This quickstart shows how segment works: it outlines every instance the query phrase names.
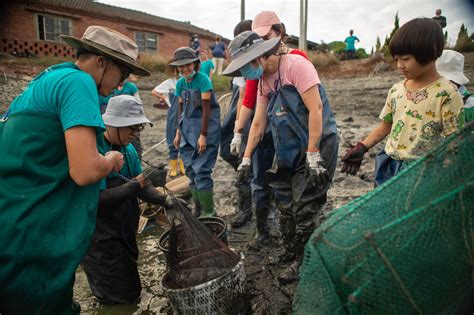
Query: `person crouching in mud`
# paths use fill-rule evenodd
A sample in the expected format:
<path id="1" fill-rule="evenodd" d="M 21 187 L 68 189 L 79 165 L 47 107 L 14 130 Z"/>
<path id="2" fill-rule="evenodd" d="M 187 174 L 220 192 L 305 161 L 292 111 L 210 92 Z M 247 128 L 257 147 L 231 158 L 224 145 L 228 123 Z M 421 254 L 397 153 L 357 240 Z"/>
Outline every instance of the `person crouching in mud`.
<path id="1" fill-rule="evenodd" d="M 164 186 L 166 179 L 166 170 L 160 168 L 148 167 L 143 172 L 138 154 L 131 142 L 138 136 L 146 124 L 152 125 L 150 121 L 145 117 L 142 102 L 138 99 L 129 95 L 120 95 L 110 99 L 106 111 L 102 117 L 107 129 L 103 137 L 99 138 L 98 145 L 99 151 L 106 156 L 112 149 L 121 152 L 124 156 L 124 165 L 118 172 L 114 172 L 101 181 L 101 191 L 99 197 L 96 226 L 91 245 L 82 263 L 92 292 L 99 302 L 109 304 L 130 304 L 139 300 L 141 291 L 140 279 L 137 268 L 138 250 L 136 239 L 140 213 L 137 197 L 147 202 L 164 206 L 171 206 L 171 197 L 158 193 L 154 186 Z"/>
<path id="2" fill-rule="evenodd" d="M 173 62 L 169 64 L 176 67 L 181 77 L 177 82 L 175 94 L 179 99 L 179 108 L 178 112 L 179 124 L 174 141 L 175 146 L 179 149 L 180 154 L 184 163 L 186 176 L 190 179 L 190 188 L 193 200 L 195 202 L 194 215 L 199 216 L 215 216 L 216 212 L 214 208 L 212 170 L 216 162 L 220 137 L 220 109 L 213 92 L 210 78 L 199 70 L 200 63 L 199 58 L 191 48 L 183 47 L 174 51 Z"/>
<path id="3" fill-rule="evenodd" d="M 224 70 L 224 75 L 260 78 L 256 109 L 243 159 L 237 171 L 246 173 L 250 171 L 252 153 L 259 144 L 268 121 L 271 128 L 275 151 L 275 156 L 272 168 L 267 172 L 274 194 L 277 207 L 280 212 L 280 226 L 285 252 L 280 258 L 281 263 L 292 263 L 278 277 L 279 281 L 284 284 L 297 280 L 297 269 L 302 260 L 304 248 L 315 226 L 315 219 L 326 201 L 326 195 L 336 167 L 338 144 L 336 124 L 323 86 L 313 65 L 304 57 L 297 55 L 275 55 L 279 48 L 280 38 L 274 38 L 264 41 L 256 33 L 248 31 L 237 36 L 231 43 L 232 63 Z"/>

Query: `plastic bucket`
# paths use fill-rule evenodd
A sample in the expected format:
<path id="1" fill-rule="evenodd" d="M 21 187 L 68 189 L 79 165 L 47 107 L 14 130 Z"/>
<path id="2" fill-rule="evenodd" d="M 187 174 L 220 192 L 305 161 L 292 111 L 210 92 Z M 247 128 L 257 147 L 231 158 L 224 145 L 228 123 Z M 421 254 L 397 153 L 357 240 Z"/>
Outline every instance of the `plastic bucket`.
<path id="1" fill-rule="evenodd" d="M 163 287 L 173 309 L 176 314 L 230 314 L 234 313 L 239 309 L 244 309 L 248 306 L 245 303 L 245 286 L 246 276 L 244 266 L 244 255 L 240 254 L 240 261 L 227 273 L 210 281 L 189 288 L 179 289 L 170 289 L 168 283 L 170 283 L 169 272 L 165 273 L 161 280 L 161 286 Z"/>
<path id="2" fill-rule="evenodd" d="M 228 245 L 227 238 L 228 231 L 227 226 L 224 220 L 218 217 L 201 217 L 197 219 L 206 226 L 213 234 L 227 245 Z M 159 239 L 158 245 L 159 249 L 165 253 L 167 253 L 169 249 L 169 236 L 170 230 L 168 229 L 163 233 Z"/>

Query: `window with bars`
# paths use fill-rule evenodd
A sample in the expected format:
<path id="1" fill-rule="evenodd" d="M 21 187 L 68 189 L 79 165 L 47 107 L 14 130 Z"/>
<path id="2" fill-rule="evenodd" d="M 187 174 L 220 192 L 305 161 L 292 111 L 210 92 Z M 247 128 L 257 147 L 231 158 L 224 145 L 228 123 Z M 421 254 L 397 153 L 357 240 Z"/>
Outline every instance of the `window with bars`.
<path id="1" fill-rule="evenodd" d="M 135 41 L 138 47 L 138 51 L 142 53 L 154 53 L 158 52 L 158 38 L 157 34 L 144 32 L 135 32 Z"/>
<path id="2" fill-rule="evenodd" d="M 61 42 L 59 35 L 71 35 L 71 20 L 65 18 L 43 15 L 37 15 L 38 21 L 38 31 L 39 39 L 42 40 L 56 42 Z"/>

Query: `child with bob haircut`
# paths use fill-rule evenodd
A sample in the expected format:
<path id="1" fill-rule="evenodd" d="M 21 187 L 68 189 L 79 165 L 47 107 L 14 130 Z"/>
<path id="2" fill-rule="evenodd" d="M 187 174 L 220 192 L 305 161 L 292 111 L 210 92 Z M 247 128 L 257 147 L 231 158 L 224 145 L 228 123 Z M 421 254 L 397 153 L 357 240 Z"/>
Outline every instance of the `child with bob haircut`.
<path id="1" fill-rule="evenodd" d="M 350 149 L 342 159 L 343 164 L 341 172 L 352 175 L 356 174 L 359 169 L 365 153 L 387 136 L 389 136 L 384 149 L 376 156 L 375 186 L 380 185 L 398 173 L 406 162 L 414 161 L 425 154 L 439 143 L 446 137 L 461 128 L 464 124 L 463 101 L 455 86 L 437 72 L 435 61 L 441 56 L 445 43 L 444 35 L 440 26 L 436 21 L 428 18 L 416 18 L 403 25 L 394 35 L 389 45 L 389 49 L 405 79 L 397 83 L 390 89 L 383 109 L 379 117 L 383 121 L 367 137 Z"/>

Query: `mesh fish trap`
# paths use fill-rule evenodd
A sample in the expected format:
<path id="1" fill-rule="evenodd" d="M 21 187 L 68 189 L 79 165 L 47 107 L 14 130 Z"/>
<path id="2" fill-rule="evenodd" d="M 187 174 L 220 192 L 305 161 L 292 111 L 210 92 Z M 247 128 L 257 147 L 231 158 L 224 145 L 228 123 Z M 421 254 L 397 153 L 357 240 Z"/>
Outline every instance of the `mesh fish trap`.
<path id="1" fill-rule="evenodd" d="M 471 123 L 426 156 L 412 164 L 395 177 L 375 190 L 332 212 L 327 220 L 316 229 L 306 246 L 304 261 L 300 270 L 300 280 L 293 304 L 293 311 L 297 314 L 405 314 L 409 313 L 448 314 L 461 313 L 470 310 L 474 289 L 473 278 L 474 248 L 474 125 Z"/>
<path id="2" fill-rule="evenodd" d="M 219 277 L 227 273 L 235 267 L 240 260 L 239 255 L 229 249 L 225 243 L 215 236 L 216 235 L 199 220 L 193 216 L 189 210 L 176 200 L 174 200 L 174 211 L 169 212 L 169 217 L 171 225 L 169 232 L 167 262 L 169 271 L 164 285 L 170 289 L 178 289 L 189 288 L 209 281 Z"/>

